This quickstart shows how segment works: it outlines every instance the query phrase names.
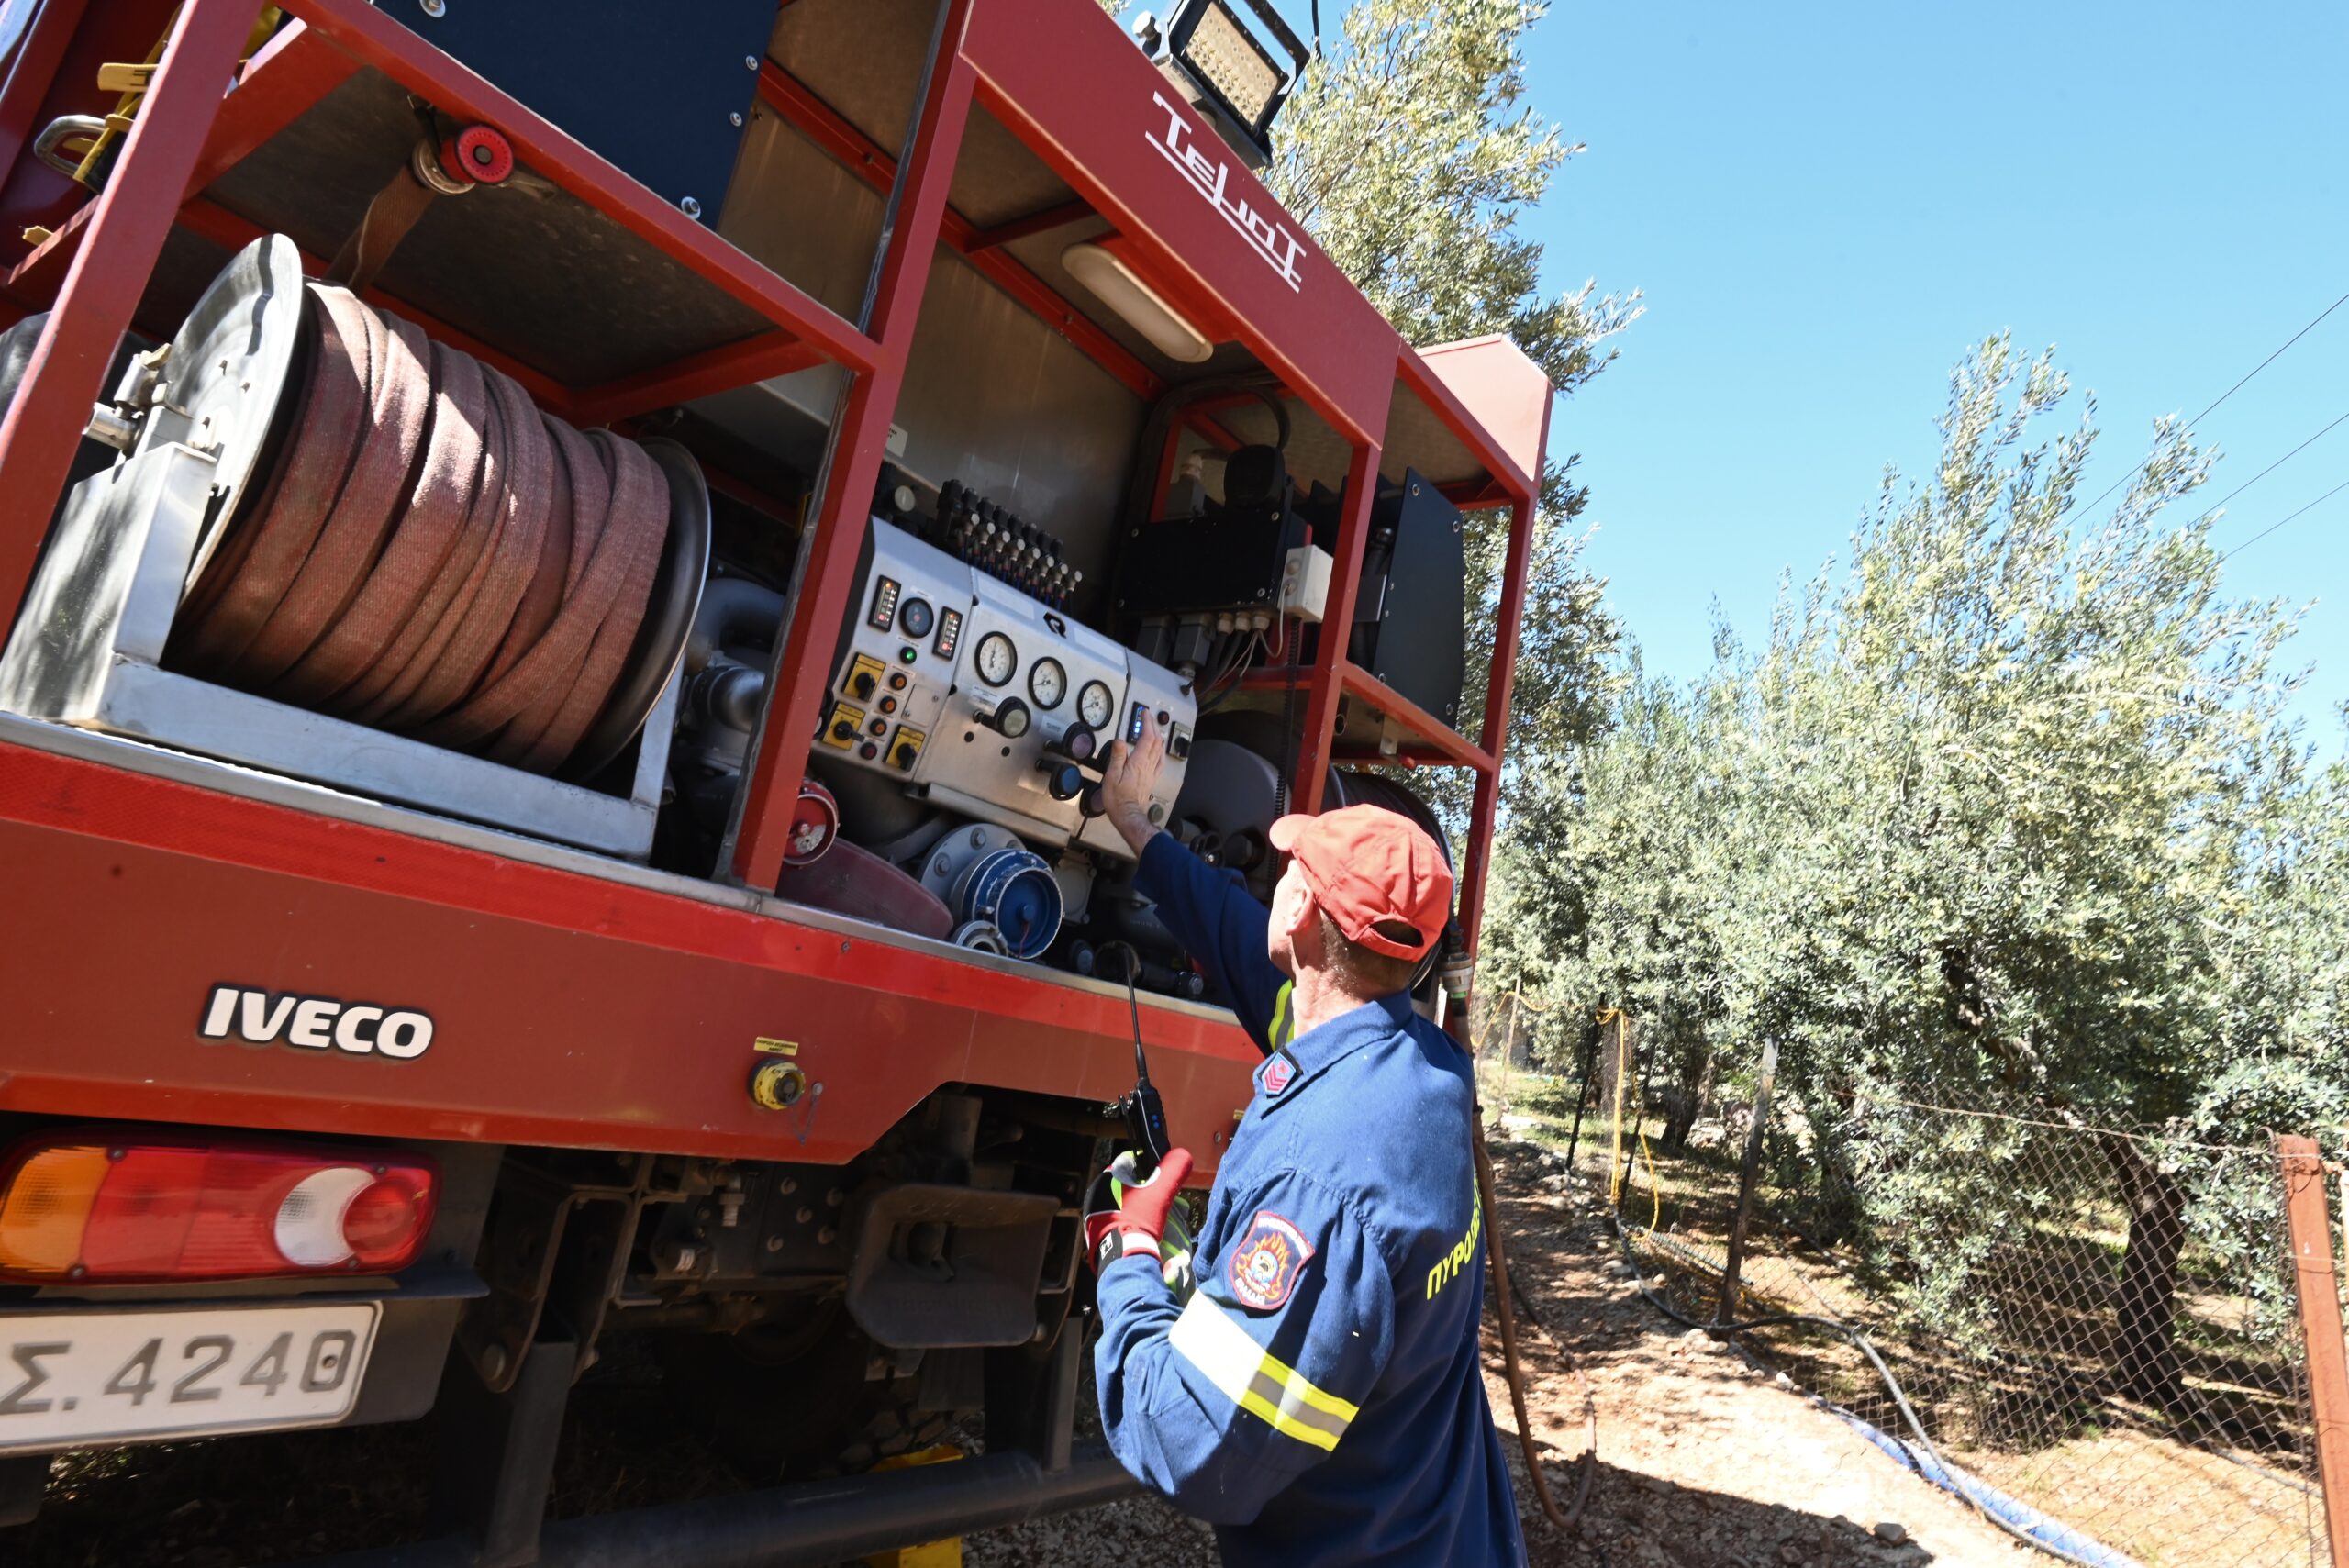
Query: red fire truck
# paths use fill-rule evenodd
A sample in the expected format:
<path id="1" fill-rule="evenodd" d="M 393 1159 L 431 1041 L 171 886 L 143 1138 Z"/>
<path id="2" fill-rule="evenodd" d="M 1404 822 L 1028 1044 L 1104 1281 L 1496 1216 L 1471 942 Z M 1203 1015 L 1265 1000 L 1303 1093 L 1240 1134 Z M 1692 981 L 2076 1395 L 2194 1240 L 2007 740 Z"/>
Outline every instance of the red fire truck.
<path id="1" fill-rule="evenodd" d="M 1091 0 L 11 0 L 0 8 L 0 1522 L 32 1518 L 56 1451 L 439 1416 L 446 1535 L 399 1562 L 824 1562 L 1104 1498 L 1130 1483 L 1072 1434 L 1087 1311 L 1077 1206 L 1126 1129 L 1139 1050 L 1204 1184 L 1249 1089 L 1255 1051 L 1141 895 L 1096 795 L 1108 745 L 1152 722 L 1171 736 L 1164 825 L 1263 891 L 1274 815 L 1367 800 L 1435 822 L 1411 771 L 1473 774 L 1456 920 L 1415 995 L 1458 1029 L 1475 943 L 1551 388 L 1508 342 L 1405 343 L 1260 183 L 1276 111 L 1306 56 L 1266 4 L 1186 0 L 1129 36 Z M 547 1482 L 569 1390 L 602 1349 L 631 1336 L 763 1487 L 716 1504 L 545 1522 Z M 957 1464 L 864 1473 L 955 1419 L 984 1451 Z M 1468 617 L 1496 627 L 1483 680 L 1464 670 Z M 1504 561 L 1497 588 L 1471 603 L 1473 553 Z"/>

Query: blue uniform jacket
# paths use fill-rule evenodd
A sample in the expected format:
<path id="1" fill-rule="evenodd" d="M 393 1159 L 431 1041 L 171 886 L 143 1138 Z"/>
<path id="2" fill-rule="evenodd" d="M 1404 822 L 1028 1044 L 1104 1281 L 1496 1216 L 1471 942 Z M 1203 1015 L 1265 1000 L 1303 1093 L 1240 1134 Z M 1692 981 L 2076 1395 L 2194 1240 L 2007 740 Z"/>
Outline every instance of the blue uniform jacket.
<path id="1" fill-rule="evenodd" d="M 1119 1258 L 1097 1284 L 1103 1328 L 1095 1360 L 1105 1435 L 1123 1465 L 1187 1511 L 1214 1524 L 1229 1568 L 1377 1563 L 1446 1568 L 1516 1567 L 1526 1560 L 1514 1499 L 1478 1367 L 1483 1241 L 1471 1147 L 1474 1095 L 1465 1055 L 1399 995 L 1356 1008 L 1272 1050 L 1220 1165 L 1195 1251 L 1197 1291 L 1180 1306 L 1148 1258 Z M 1266 911 L 1235 884 L 1163 834 L 1146 847 L 1138 882 L 1170 927 L 1218 978 L 1262 1049 L 1278 1041 L 1286 986 L 1265 955 Z"/>

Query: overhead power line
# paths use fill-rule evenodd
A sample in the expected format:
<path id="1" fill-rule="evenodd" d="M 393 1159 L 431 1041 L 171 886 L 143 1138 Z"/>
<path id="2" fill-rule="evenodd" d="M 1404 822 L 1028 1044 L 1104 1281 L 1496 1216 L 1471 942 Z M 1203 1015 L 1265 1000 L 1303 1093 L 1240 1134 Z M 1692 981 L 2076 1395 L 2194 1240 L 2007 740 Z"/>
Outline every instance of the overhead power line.
<path id="1" fill-rule="evenodd" d="M 2219 558 L 2221 563 L 2275 532 L 2323 502 L 2349 488 L 2349 481 L 2344 481 L 2313 500 L 2277 521 L 2265 529 L 2232 548 Z"/>
<path id="2" fill-rule="evenodd" d="M 2197 425 L 2344 304 L 2349 304 L 2349 293 L 2345 293 L 2310 320 L 2188 422 L 2189 427 Z M 2091 510 L 2136 476 L 2142 468 L 2141 464 L 2133 467 L 2081 509 Z"/>
<path id="3" fill-rule="evenodd" d="M 2206 510 L 2216 511 L 2334 428 L 2345 422 L 2349 422 L 2349 413 L 2344 413 L 2299 444 L 2235 488 Z"/>
<path id="4" fill-rule="evenodd" d="M 2229 398 L 2344 303 L 2349 303 L 2349 293 L 2345 293 L 2289 339 L 2202 411 L 2197 414 L 2189 423 L 2196 424 Z"/>

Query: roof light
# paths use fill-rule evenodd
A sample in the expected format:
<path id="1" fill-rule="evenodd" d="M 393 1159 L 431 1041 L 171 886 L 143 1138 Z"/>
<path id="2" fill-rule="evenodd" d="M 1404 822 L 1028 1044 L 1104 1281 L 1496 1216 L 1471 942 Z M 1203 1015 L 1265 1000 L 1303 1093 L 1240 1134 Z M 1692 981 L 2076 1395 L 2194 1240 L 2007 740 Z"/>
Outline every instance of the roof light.
<path id="1" fill-rule="evenodd" d="M 1224 4 L 1211 3 L 1198 8 L 1195 26 L 1174 47 L 1175 57 L 1213 90 L 1243 122 L 1256 129 L 1268 122 L 1285 87 L 1284 76 L 1271 58 Z"/>
<path id="2" fill-rule="evenodd" d="M 1269 127 L 1308 64 L 1308 50 L 1267 0 L 1248 0 L 1253 27 L 1231 0 L 1177 0 L 1163 23 L 1147 12 L 1137 18 L 1133 30 L 1154 63 L 1174 83 L 1251 167 L 1262 169 L 1270 159 Z M 1293 63 L 1285 71 L 1274 50 L 1283 50 Z"/>
<path id="3" fill-rule="evenodd" d="M 371 1155 L 161 1140 L 141 1134 L 84 1134 L 23 1144 L 0 1167 L 0 1281 L 110 1283 L 273 1277 L 340 1270 L 395 1271 L 412 1262 L 430 1229 L 438 1186 L 429 1167 L 407 1159 L 387 1163 Z"/>
<path id="4" fill-rule="evenodd" d="M 1068 272 L 1165 356 L 1183 363 L 1201 363 L 1212 356 L 1213 344 L 1113 253 L 1094 243 L 1085 242 L 1067 247 L 1061 259 Z"/>

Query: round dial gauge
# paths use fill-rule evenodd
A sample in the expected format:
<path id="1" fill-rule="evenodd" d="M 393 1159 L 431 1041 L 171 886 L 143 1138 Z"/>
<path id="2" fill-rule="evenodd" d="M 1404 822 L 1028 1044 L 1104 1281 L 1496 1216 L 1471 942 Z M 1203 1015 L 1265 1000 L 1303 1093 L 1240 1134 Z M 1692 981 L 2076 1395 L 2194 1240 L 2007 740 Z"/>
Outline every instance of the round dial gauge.
<path id="1" fill-rule="evenodd" d="M 1078 693 L 1078 716 L 1087 727 L 1097 730 L 1106 730 L 1115 717 L 1115 697 L 1106 684 L 1097 681 L 1088 684 Z"/>
<path id="2" fill-rule="evenodd" d="M 1067 687 L 1065 672 L 1058 661 L 1044 657 L 1031 667 L 1029 682 L 1029 693 L 1039 709 L 1047 710 L 1056 707 L 1065 695 Z"/>
<path id="3" fill-rule="evenodd" d="M 909 637 L 918 639 L 927 637 L 934 627 L 934 610 L 928 601 L 918 597 L 906 599 L 899 609 L 897 622 L 900 630 Z"/>
<path id="4" fill-rule="evenodd" d="M 1002 632 L 992 632 L 979 642 L 974 652 L 974 667 L 981 679 L 991 685 L 1001 686 L 1010 682 L 1017 671 L 1018 660 L 1015 647 L 1010 639 Z"/>

